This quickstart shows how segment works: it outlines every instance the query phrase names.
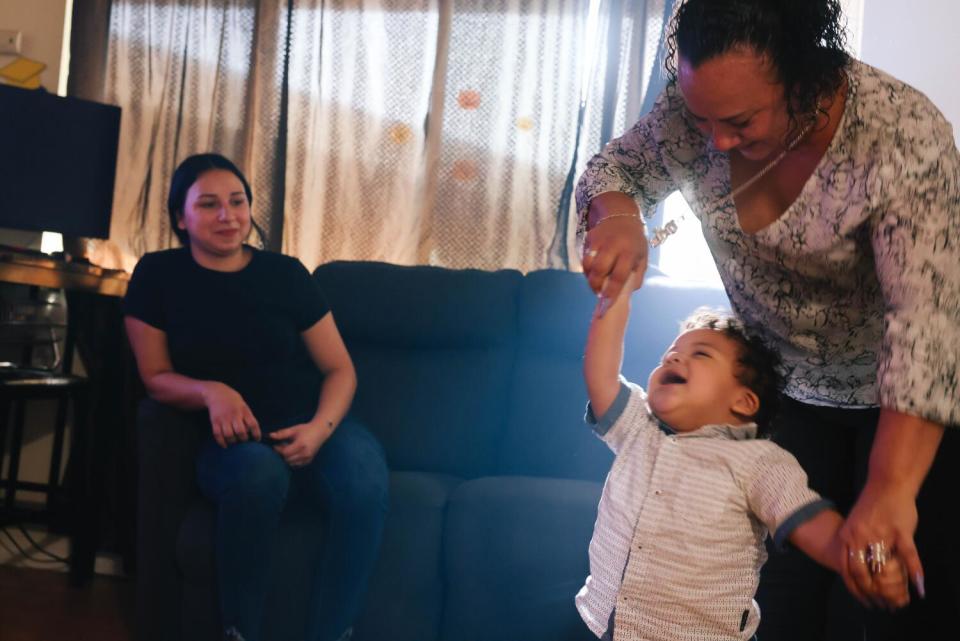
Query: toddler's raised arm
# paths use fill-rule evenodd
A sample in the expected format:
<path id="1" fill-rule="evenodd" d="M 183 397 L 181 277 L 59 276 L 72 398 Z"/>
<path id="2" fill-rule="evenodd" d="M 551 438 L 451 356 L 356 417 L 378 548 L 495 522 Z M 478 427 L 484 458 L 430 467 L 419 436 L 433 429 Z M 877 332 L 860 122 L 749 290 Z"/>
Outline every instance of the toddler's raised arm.
<path id="1" fill-rule="evenodd" d="M 589 399 L 595 415 L 599 417 L 607 411 L 619 392 L 620 387 L 619 378 L 623 355 L 623 341 L 629 314 L 630 295 L 635 288 L 632 281 L 638 276 L 633 272 L 618 297 L 610 303 L 609 309 L 604 310 L 600 307 L 605 304 L 605 299 L 598 297 L 598 304 L 593 314 L 585 351 L 583 370 Z"/>

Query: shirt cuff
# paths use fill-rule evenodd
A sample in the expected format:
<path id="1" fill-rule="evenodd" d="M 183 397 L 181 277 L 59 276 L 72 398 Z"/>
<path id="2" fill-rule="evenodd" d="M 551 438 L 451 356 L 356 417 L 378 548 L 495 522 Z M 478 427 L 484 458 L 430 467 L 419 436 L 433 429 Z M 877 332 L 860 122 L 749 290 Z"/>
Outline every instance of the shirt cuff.
<path id="1" fill-rule="evenodd" d="M 835 509 L 834 503 L 827 499 L 821 498 L 813 501 L 801 507 L 792 514 L 785 520 L 781 524 L 774 535 L 774 541 L 775 547 L 779 552 L 785 549 L 789 537 L 795 529 L 821 512 L 828 509 Z"/>
<path id="2" fill-rule="evenodd" d="M 611 428 L 616 421 L 622 414 L 626 407 L 631 393 L 630 389 L 621 379 L 619 391 L 613 402 L 606 412 L 598 420 L 593 411 L 592 405 L 588 402 L 584 419 L 585 423 L 590 426 L 598 436 L 603 437 Z"/>

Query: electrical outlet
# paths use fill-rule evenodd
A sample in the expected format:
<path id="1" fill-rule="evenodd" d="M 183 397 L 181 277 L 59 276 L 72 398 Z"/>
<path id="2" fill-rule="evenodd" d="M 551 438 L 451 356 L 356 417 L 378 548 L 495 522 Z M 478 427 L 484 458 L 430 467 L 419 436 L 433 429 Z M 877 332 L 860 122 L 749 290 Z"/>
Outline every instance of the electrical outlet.
<path id="1" fill-rule="evenodd" d="M 21 31 L 5 30 L 0 30 L 0 54 L 19 54 L 21 47 Z"/>

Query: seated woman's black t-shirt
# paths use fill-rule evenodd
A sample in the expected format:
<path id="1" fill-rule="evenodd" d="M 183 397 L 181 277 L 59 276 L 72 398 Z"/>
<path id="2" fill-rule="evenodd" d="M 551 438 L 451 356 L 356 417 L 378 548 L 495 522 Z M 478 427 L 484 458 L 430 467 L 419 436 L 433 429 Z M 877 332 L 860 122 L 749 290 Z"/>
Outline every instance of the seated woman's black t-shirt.
<path id="1" fill-rule="evenodd" d="M 165 332 L 174 371 L 189 377 L 225 383 L 242 395 L 265 433 L 311 419 L 318 404 L 322 376 L 312 360 L 300 334 L 311 327 L 329 312 L 329 307 L 318 286 L 304 266 L 295 258 L 251 248 L 252 258 L 245 268 L 236 272 L 219 272 L 201 267 L 193 259 L 187 247 L 145 254 L 134 270 L 124 302 L 124 313 Z"/>

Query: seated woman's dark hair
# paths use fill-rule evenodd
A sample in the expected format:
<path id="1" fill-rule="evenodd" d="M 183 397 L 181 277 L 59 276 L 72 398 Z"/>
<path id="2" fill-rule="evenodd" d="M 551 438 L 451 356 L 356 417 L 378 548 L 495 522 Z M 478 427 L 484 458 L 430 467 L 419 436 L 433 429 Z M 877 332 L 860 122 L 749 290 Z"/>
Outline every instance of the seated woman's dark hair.
<path id="1" fill-rule="evenodd" d="M 244 175 L 237 166 L 224 156 L 214 153 L 205 153 L 190 156 L 180 163 L 173 174 L 167 201 L 168 213 L 173 231 L 184 246 L 189 246 L 189 236 L 185 230 L 181 229 L 178 225 L 179 218 L 183 213 L 187 192 L 202 174 L 208 171 L 218 169 L 229 171 L 235 175 L 241 182 L 245 191 L 248 203 L 252 205 L 252 192 L 249 184 Z M 260 228 L 253 222 L 254 229 L 260 234 Z"/>
<path id="2" fill-rule="evenodd" d="M 722 312 L 706 308 L 699 308 L 682 323 L 682 332 L 698 329 L 711 329 L 720 331 L 735 342 L 739 347 L 736 375 L 737 381 L 758 395 L 759 405 L 757 413 L 753 416 L 743 418 L 751 420 L 757 424 L 759 436 L 767 435 L 779 407 L 779 398 L 784 386 L 784 379 L 781 373 L 782 362 L 778 353 L 770 347 L 759 337 L 748 332 L 743 322 L 728 312 Z"/>
<path id="3" fill-rule="evenodd" d="M 676 82 L 680 56 L 695 68 L 707 60 L 744 46 L 768 57 L 785 89 L 788 115 L 793 130 L 799 129 L 801 119 L 825 108 L 817 102 L 823 97 L 831 95 L 843 84 L 845 66 L 849 63 L 841 6 L 838 0 L 685 0 L 678 7 L 671 21 L 667 38 L 666 70 L 671 84 Z"/>

